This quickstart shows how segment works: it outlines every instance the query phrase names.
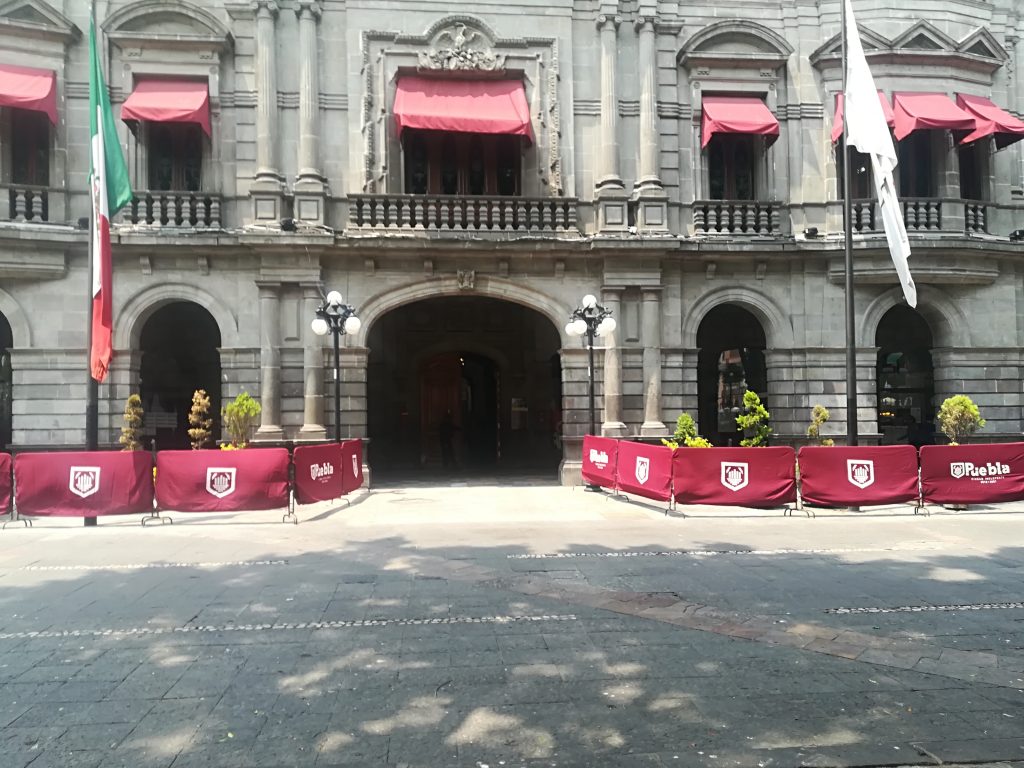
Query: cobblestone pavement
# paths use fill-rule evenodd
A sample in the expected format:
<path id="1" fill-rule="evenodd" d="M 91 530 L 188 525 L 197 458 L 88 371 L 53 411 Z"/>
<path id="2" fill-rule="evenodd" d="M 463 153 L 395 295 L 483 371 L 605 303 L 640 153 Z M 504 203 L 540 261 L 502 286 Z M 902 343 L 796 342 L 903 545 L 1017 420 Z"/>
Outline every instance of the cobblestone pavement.
<path id="1" fill-rule="evenodd" d="M 1024 549 L 1019 542 L 1024 508 L 913 515 L 912 507 L 785 517 L 779 511 L 691 508 L 681 513 L 559 487 L 424 486 L 375 490 L 347 505 L 303 507 L 298 526 L 282 525 L 279 514 L 179 515 L 173 525 L 141 528 L 137 518 L 110 519 L 86 530 L 79 521 L 41 520 L 31 529 L 8 527 L 0 538 L 0 768 L 359 766 L 608 767 L 1024 765 Z"/>

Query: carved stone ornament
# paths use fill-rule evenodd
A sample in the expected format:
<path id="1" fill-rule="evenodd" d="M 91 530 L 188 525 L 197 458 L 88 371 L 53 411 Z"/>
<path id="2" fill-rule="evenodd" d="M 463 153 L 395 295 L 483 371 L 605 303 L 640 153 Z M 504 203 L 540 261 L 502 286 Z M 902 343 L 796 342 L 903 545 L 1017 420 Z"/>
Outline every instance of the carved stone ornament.
<path id="1" fill-rule="evenodd" d="M 419 53 L 419 66 L 424 69 L 456 71 L 472 70 L 481 71 L 502 71 L 505 67 L 505 56 L 494 54 L 490 43 L 481 32 L 469 28 L 463 22 L 458 22 L 440 31 L 432 41 L 428 51 Z"/>
<path id="2" fill-rule="evenodd" d="M 456 274 L 456 283 L 459 290 L 472 290 L 475 286 L 475 270 L 458 270 Z"/>

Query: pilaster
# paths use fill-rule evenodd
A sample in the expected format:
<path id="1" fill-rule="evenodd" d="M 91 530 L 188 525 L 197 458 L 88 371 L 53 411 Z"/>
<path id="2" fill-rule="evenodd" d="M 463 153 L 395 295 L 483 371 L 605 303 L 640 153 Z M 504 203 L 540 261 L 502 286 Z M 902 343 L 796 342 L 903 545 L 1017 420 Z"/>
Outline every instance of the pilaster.
<path id="1" fill-rule="evenodd" d="M 323 387 L 324 377 L 323 354 L 323 340 L 312 331 L 311 324 L 321 300 L 320 283 L 303 283 L 301 287 L 303 292 L 302 305 L 303 337 L 303 424 L 300 430 L 300 436 L 305 439 L 326 439 L 327 435 L 323 420 Z"/>
<path id="2" fill-rule="evenodd" d="M 641 436 L 663 436 L 668 434 L 665 424 L 661 420 L 662 371 L 661 358 L 661 297 L 662 287 L 642 287 L 641 294 L 641 321 L 642 327 L 641 338 L 643 345 L 644 411 L 644 421 L 641 427 Z"/>
<path id="3" fill-rule="evenodd" d="M 622 360 L 617 338 L 620 332 L 618 329 L 604 337 L 604 372 L 602 394 L 603 392 L 603 422 L 601 426 L 601 435 L 608 437 L 622 437 L 627 435 L 627 427 L 623 421 L 622 398 Z M 602 288 L 602 305 L 611 312 L 617 323 L 621 323 L 621 299 L 624 288 L 607 286 Z"/>
<path id="4" fill-rule="evenodd" d="M 298 177 L 294 186 L 294 213 L 297 220 L 318 225 L 324 224 L 326 184 L 320 169 L 319 122 L 319 49 L 317 25 L 321 16 L 320 0 L 300 0 L 295 9 L 299 25 L 300 84 L 299 109 Z"/>
<path id="5" fill-rule="evenodd" d="M 259 290 L 260 322 L 260 387 L 261 423 L 256 435 L 256 440 L 281 440 L 284 436 L 281 421 L 280 291 L 280 283 L 261 281 L 257 283 Z"/>
<path id="6" fill-rule="evenodd" d="M 657 70 L 656 21 L 653 16 L 642 16 L 637 19 L 636 26 L 638 33 L 638 59 L 640 71 L 640 96 L 639 113 L 640 121 L 639 162 L 639 176 L 634 193 L 636 204 L 636 226 L 639 231 L 656 231 L 667 232 L 667 198 L 659 173 L 659 140 L 657 106 Z"/>
<path id="7" fill-rule="evenodd" d="M 256 152 L 257 170 L 250 189 L 252 204 L 252 220 L 257 223 L 275 223 L 281 220 L 284 185 L 284 181 L 278 169 L 276 147 L 278 143 L 277 117 L 276 46 L 276 20 L 279 10 L 276 0 L 253 0 L 256 22 Z"/>

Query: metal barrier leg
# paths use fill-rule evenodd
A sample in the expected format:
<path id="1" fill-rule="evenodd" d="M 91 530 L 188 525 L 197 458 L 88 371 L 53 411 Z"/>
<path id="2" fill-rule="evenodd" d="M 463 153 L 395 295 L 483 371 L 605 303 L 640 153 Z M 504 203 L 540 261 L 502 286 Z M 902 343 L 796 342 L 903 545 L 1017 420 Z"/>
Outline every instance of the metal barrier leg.
<path id="1" fill-rule="evenodd" d="M 160 525 L 169 524 L 173 524 L 173 519 L 167 516 L 160 514 L 160 510 L 154 509 L 150 514 L 142 518 L 141 523 L 142 526 L 152 523 L 159 523 Z"/>
<path id="2" fill-rule="evenodd" d="M 33 522 L 31 519 L 13 515 L 8 520 L 4 522 L 0 528 L 0 530 L 5 530 L 9 524 L 23 523 L 25 528 L 29 528 L 33 527 Z"/>
<path id="3" fill-rule="evenodd" d="M 295 510 L 295 499 L 293 490 L 289 489 L 289 497 L 288 510 L 282 518 L 282 523 L 291 523 L 297 526 L 298 520 Z"/>

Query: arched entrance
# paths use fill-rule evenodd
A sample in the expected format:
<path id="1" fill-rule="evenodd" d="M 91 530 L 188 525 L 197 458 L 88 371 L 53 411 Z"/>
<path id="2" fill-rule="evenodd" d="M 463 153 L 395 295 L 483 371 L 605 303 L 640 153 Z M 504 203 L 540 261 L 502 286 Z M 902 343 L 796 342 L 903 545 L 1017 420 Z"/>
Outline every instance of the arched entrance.
<path id="1" fill-rule="evenodd" d="M 159 308 L 147 319 L 141 333 L 140 395 L 145 413 L 143 435 L 155 439 L 158 449 L 188 448 L 190 444 L 188 434 L 188 418 L 194 390 L 205 389 L 211 400 L 210 414 L 214 421 L 212 432 L 215 438 L 219 433 L 221 400 L 220 333 L 217 323 L 207 310 L 193 302 L 175 301 Z"/>
<path id="2" fill-rule="evenodd" d="M 879 348 L 877 363 L 877 402 L 878 424 L 882 444 L 910 444 L 918 446 L 934 442 L 935 433 L 934 416 L 934 382 L 932 356 L 933 336 L 927 321 L 914 309 L 906 305 L 896 305 L 887 311 L 879 323 L 876 333 L 875 345 Z"/>
<path id="3" fill-rule="evenodd" d="M 700 434 L 716 445 L 738 445 L 742 437 L 734 422 L 742 407 L 743 393 L 749 389 L 757 392 L 764 402 L 767 391 L 767 377 L 764 353 L 766 342 L 765 332 L 757 318 L 749 311 L 737 305 L 723 304 L 712 308 L 702 320 L 697 330 L 698 360 L 698 426 Z"/>
<path id="4" fill-rule="evenodd" d="M 0 312 L 0 449 L 8 449 L 12 441 L 13 387 L 11 359 L 11 349 L 13 345 L 13 335 L 11 327 L 6 317 Z"/>
<path id="5" fill-rule="evenodd" d="M 437 474 L 456 476 L 556 473 L 562 454 L 558 438 L 561 430 L 561 399 L 560 334 L 541 313 L 511 302 L 479 296 L 454 296 L 420 300 L 392 310 L 374 322 L 368 333 L 368 407 L 369 463 L 378 478 L 389 479 Z"/>

